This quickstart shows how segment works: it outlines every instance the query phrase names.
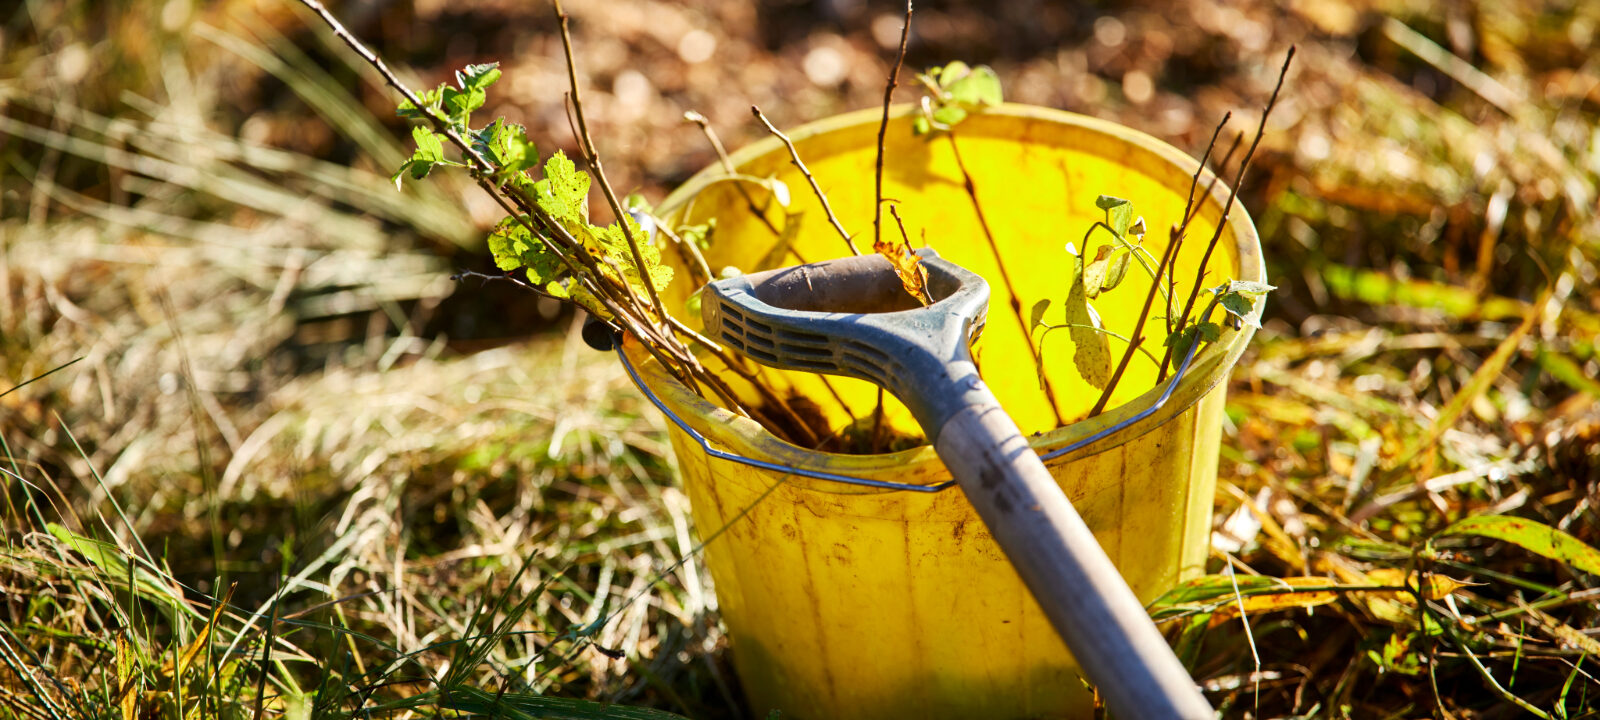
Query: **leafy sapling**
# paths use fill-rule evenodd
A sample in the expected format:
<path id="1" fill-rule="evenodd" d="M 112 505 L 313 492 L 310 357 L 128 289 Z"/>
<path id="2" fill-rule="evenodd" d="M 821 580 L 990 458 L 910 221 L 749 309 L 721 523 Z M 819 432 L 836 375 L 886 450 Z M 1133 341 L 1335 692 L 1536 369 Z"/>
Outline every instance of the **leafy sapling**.
<path id="1" fill-rule="evenodd" d="M 1237 329 L 1246 324 L 1257 327 L 1255 301 L 1275 288 L 1264 283 L 1236 280 L 1206 290 L 1213 298 L 1193 324 L 1188 317 L 1172 318 L 1172 303 L 1166 286 L 1171 267 L 1155 260 L 1143 246 L 1145 223 L 1129 200 L 1101 194 L 1095 205 L 1106 213 L 1104 219 L 1095 222 L 1085 234 L 1082 254 L 1070 241 L 1064 249 L 1074 257 L 1074 270 L 1065 302 L 1063 323 L 1053 324 L 1044 320 L 1052 301 L 1044 298 L 1033 305 L 1029 324 L 1041 385 L 1045 379 L 1044 340 L 1053 331 L 1067 329 L 1075 345 L 1073 360 L 1078 375 L 1109 397 L 1121 373 L 1114 371 L 1108 343 L 1113 337 L 1128 345 L 1130 354 L 1135 347 L 1159 368 L 1161 360 L 1130 337 L 1106 327 L 1092 302 L 1120 285 L 1135 259 L 1152 279 L 1151 296 L 1161 295 L 1167 308 L 1169 332 L 1163 343 L 1174 358 L 1185 358 L 1195 343 L 1211 343 L 1221 338 L 1224 325 Z M 1110 236 L 1110 242 L 1098 245 L 1090 257 L 1091 242 L 1097 231 Z M 1227 313 L 1222 323 L 1209 321 L 1212 311 L 1220 305 Z"/>
<path id="2" fill-rule="evenodd" d="M 1256 302 L 1276 287 L 1259 282 L 1231 280 L 1225 284 L 1204 290 L 1213 297 L 1204 310 L 1200 313 L 1198 322 L 1189 325 L 1185 319 L 1183 331 L 1169 334 L 1163 344 L 1171 348 L 1172 357 L 1182 359 L 1189 355 L 1191 345 L 1197 342 L 1212 343 L 1221 338 L 1224 325 L 1236 330 L 1248 325 L 1254 328 L 1260 328 L 1256 310 Z M 1225 310 L 1225 315 L 1221 324 L 1209 320 L 1211 313 L 1219 306 Z"/>
<path id="3" fill-rule="evenodd" d="M 992 68 L 984 65 L 973 67 L 961 61 L 954 61 L 944 66 L 932 68 L 916 77 L 928 93 L 920 99 L 917 115 L 913 118 L 913 130 L 918 135 L 927 135 L 937 132 L 949 132 L 970 114 L 1002 103 L 1002 88 L 998 76 Z"/>
<path id="4" fill-rule="evenodd" d="M 525 272 L 527 283 L 555 298 L 572 301 L 602 319 L 612 319 L 613 313 L 584 283 L 573 266 L 551 248 L 551 234 L 538 231 L 554 224 L 575 240 L 582 253 L 594 261 L 594 270 L 602 280 L 623 288 L 629 293 L 663 289 L 672 278 L 672 268 L 661 264 L 659 249 L 651 242 L 640 246 L 641 268 L 627 242 L 627 231 L 642 237 L 640 225 L 628 215 L 605 228 L 588 223 L 587 197 L 592 180 L 559 150 L 543 162 L 541 179 L 534 180 L 525 172 L 538 167 L 539 153 L 521 125 L 499 118 L 480 128 L 471 127 L 472 113 L 486 104 L 487 90 L 502 74 L 495 64 L 471 65 L 455 73 L 455 87 L 445 84 L 419 95 L 423 107 L 404 100 L 397 114 L 410 118 L 442 117 L 491 166 L 493 183 L 528 204 L 535 213 L 519 213 L 503 219 L 487 239 L 489 248 L 500 270 Z M 434 128 L 420 124 L 412 130 L 417 149 L 392 177 L 399 187 L 405 175 L 421 180 L 437 167 L 469 167 L 445 157 L 443 147 L 446 136 Z"/>

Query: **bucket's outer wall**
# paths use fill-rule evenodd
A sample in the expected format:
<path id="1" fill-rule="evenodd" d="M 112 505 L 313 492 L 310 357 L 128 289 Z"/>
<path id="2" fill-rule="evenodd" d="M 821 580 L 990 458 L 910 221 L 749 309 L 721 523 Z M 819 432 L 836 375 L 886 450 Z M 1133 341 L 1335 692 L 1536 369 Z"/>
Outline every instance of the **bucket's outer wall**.
<path id="1" fill-rule="evenodd" d="M 705 551 L 741 680 L 756 717 L 778 708 L 791 718 L 999 718 L 1090 717 L 1089 699 L 1070 656 L 959 490 L 934 494 L 865 492 L 713 459 L 675 428 L 670 435 Z M 1069 240 L 1083 251 L 1082 232 L 1102 214 L 1092 203 L 1100 193 L 1132 198 L 1152 229 L 1146 246 L 1158 257 L 1185 195 L 1195 161 L 1147 136 L 1113 125 L 1060 112 L 1007 106 L 961 125 L 960 148 L 1002 247 L 1019 236 L 1040 259 L 1006 260 L 1028 308 L 1037 297 L 1065 298 L 1062 245 Z M 1248 339 L 1249 332 L 1229 333 L 1203 356 L 1161 412 L 1098 443 L 1050 463 L 1052 473 L 1141 600 L 1148 601 L 1204 566 L 1208 545 L 1227 373 Z M 983 353 L 985 376 L 1009 409 L 1032 398 L 1033 429 L 1053 427 L 986 243 L 976 226 L 957 171 L 938 162 L 939 143 L 891 141 L 885 194 L 900 201 L 909 225 L 929 216 L 928 242 L 943 254 L 989 278 L 994 291 Z M 633 349 L 649 386 L 679 415 L 723 448 L 774 462 L 905 482 L 935 482 L 948 477 L 929 448 L 876 456 L 837 456 L 801 450 L 696 397 Z M 792 133 L 847 228 L 858 229 L 870 247 L 871 170 L 877 114 L 864 111 L 803 128 Z M 755 223 L 743 200 L 703 172 L 663 205 L 693 221 L 717 216 L 718 228 L 709 256 L 713 266 L 754 262 L 771 245 L 772 234 Z M 809 261 L 844 254 L 843 245 L 801 195 L 807 187 L 779 146 L 761 143 L 734 156 L 742 172 L 779 175 L 809 214 L 797 246 Z M 1246 215 L 1237 207 L 1212 263 L 1211 286 L 1229 278 L 1263 280 L 1258 241 Z M 1037 448 L 1059 447 L 1151 404 L 1154 369 L 1124 379 L 1123 407 L 1035 438 Z M 1209 198 L 1180 258 L 1180 272 L 1191 275 L 1220 215 L 1220 187 Z M 1129 327 L 1150 282 L 1135 266 L 1117 296 L 1133 310 L 1098 301 L 1109 327 Z M 1088 385 L 1073 386 L 1072 343 L 1061 333 L 1052 380 L 1082 396 Z M 1043 228 L 1026 195 L 1044 191 L 1062 219 L 1058 232 Z M 819 390 L 808 378 L 795 378 L 797 391 Z M 1094 402 L 1074 396 L 1057 404 L 1069 408 Z M 903 117 L 889 131 L 910 135 Z M 1033 213 L 1019 229 L 1014 212 Z M 675 303 L 691 291 L 678 283 Z"/>

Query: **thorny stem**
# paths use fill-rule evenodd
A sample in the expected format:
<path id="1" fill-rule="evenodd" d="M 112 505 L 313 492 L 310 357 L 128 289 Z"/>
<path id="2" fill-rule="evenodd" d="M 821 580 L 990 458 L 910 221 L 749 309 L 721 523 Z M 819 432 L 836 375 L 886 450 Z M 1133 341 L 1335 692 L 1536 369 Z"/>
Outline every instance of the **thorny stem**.
<path id="1" fill-rule="evenodd" d="M 792 163 L 797 167 L 808 182 L 819 201 L 830 223 L 845 242 L 853 254 L 859 256 L 860 252 L 855 245 L 851 236 L 835 215 L 825 194 L 803 162 L 792 140 L 772 124 L 764 115 L 757 106 L 751 106 L 752 113 L 765 127 L 770 133 L 780 139 L 790 154 Z"/>
<path id="2" fill-rule="evenodd" d="M 1192 177 L 1181 222 L 1170 230 L 1170 240 L 1152 276 L 1152 284 L 1132 334 L 1136 341 L 1129 345 L 1110 379 L 1088 417 L 1093 417 L 1103 412 L 1128 365 L 1134 352 L 1145 339 L 1142 333 L 1156 294 L 1163 293 L 1166 309 L 1164 322 L 1169 336 L 1174 332 L 1171 299 L 1176 292 L 1174 274 L 1170 266 L 1175 264 L 1189 224 L 1198 213 L 1199 204 L 1195 203 L 1195 190 L 1198 185 L 1198 180 L 1211 156 L 1220 133 L 1231 119 L 1231 112 L 1226 112 L 1215 128 Z M 1234 141 L 1218 166 L 1223 167 L 1241 142 L 1242 132 Z M 1158 382 L 1165 379 L 1167 361 L 1165 357 L 1160 363 Z M 1209 197 L 1219 178 L 1214 175 L 1207 187 L 1205 197 Z M 1164 276 L 1169 285 L 1164 291 L 1160 285 Z M 1145 354 L 1153 356 L 1145 349 Z"/>
<path id="3" fill-rule="evenodd" d="M 1296 47 L 1290 46 L 1275 87 L 1264 110 L 1256 133 L 1242 160 L 1216 228 L 1198 267 L 1194 285 L 1181 314 L 1176 332 L 1182 332 L 1201 289 L 1208 263 L 1226 228 L 1230 214 L 1247 171 L 1263 137 L 1267 121 L 1275 106 L 1288 71 L 1296 51 Z M 1173 346 L 1169 344 L 1160 375 L 1164 378 L 1173 354 Z"/>
<path id="4" fill-rule="evenodd" d="M 1135 349 L 1144 339 L 1142 333 L 1155 297 L 1159 293 L 1163 295 L 1166 316 L 1164 321 L 1169 337 L 1173 331 L 1171 306 L 1175 292 L 1173 274 L 1168 266 L 1175 261 L 1189 223 L 1196 214 L 1195 193 L 1199 178 L 1210 158 L 1219 134 L 1232 117 L 1229 111 L 1216 126 L 1192 178 L 1181 223 L 1171 229 L 1170 239 L 1161 259 L 1152 273 L 1152 284 L 1132 333 L 1135 340 L 1125 351 L 1114 372 L 1088 416 L 1093 417 L 1103 412 L 1129 363 Z M 1164 379 L 1165 361 L 1158 361 L 1161 375 L 1157 380 Z M 1168 283 L 1167 289 L 1160 286 L 1164 277 Z M 1145 265 L 1145 259 L 1140 257 L 1141 265 Z M 1087 252 L 1087 232 L 1084 251 Z M 1212 180 L 1213 186 L 1216 181 L 1215 175 Z M 1208 185 L 1207 197 L 1211 191 Z M 1104 225 L 1098 221 L 1095 225 Z"/>
<path id="5" fill-rule="evenodd" d="M 550 229 L 544 232 L 537 228 L 508 203 L 498 187 L 488 179 L 494 173 L 494 166 L 454 130 L 448 122 L 427 105 L 389 69 L 382 59 L 352 35 L 342 24 L 319 0 L 300 0 L 325 22 L 342 41 L 382 75 L 387 83 L 428 119 L 437 131 L 443 133 L 469 159 L 473 177 L 507 214 L 515 218 L 532 233 L 550 235 L 566 246 L 550 245 L 551 250 L 595 297 L 619 318 L 624 317 L 619 303 L 593 279 L 601 276 L 597 266 L 572 236 L 556 223 L 551 223 L 541 209 L 530 206 L 522 197 L 511 195 L 517 204 Z M 593 278 L 580 272 L 575 258 L 593 272 Z"/>
<path id="6" fill-rule="evenodd" d="M 685 119 L 696 124 L 701 130 L 711 145 L 726 173 L 733 176 L 738 172 L 720 139 L 703 114 L 695 111 L 689 111 L 684 114 Z M 750 212 L 756 217 L 776 236 L 781 237 L 783 232 L 773 224 L 742 182 L 735 182 L 734 187 L 745 201 Z M 818 375 L 818 379 L 843 410 L 846 416 L 853 415 L 847 403 L 825 376 Z M 803 264 L 809 262 L 791 242 L 786 251 Z M 756 377 L 741 365 L 728 364 L 754 382 Z M 699 250 L 693 249 L 697 256 Z"/>
<path id="7" fill-rule="evenodd" d="M 667 236 L 670 241 L 677 247 L 686 264 L 701 274 L 708 283 L 716 279 L 703 255 L 693 242 L 687 241 L 667 227 L 661 218 L 652 216 L 652 220 L 655 224 L 657 230 Z"/>
<path id="8" fill-rule="evenodd" d="M 572 104 L 579 131 L 579 137 L 586 160 L 591 167 L 621 229 L 632 254 L 639 275 L 658 317 L 665 318 L 667 313 L 651 278 L 630 225 L 629 216 L 623 208 L 606 176 L 603 164 L 596 150 L 588 128 L 583 108 L 579 81 L 577 77 L 569 27 L 569 16 L 565 13 L 560 0 L 554 0 L 554 7 L 559 21 L 561 38 L 568 71 Z"/>
<path id="9" fill-rule="evenodd" d="M 959 170 L 962 174 L 964 187 L 971 201 L 978 220 L 1008 293 L 1010 309 L 1025 337 L 1031 337 L 1031 329 L 1023 313 L 1021 300 L 1001 255 L 997 242 L 978 198 L 976 185 L 961 156 L 953 128 L 947 132 L 947 137 Z M 1046 375 L 1041 371 L 1044 392 L 1058 425 L 1065 425 L 1067 421 L 1057 403 L 1053 387 Z M 1041 352 L 1030 340 L 1026 344 L 1035 367 L 1043 368 Z"/>
<path id="10" fill-rule="evenodd" d="M 1231 111 L 1227 111 L 1214 129 L 1203 156 L 1191 178 L 1191 184 L 1188 191 L 1182 222 L 1179 230 L 1186 229 L 1197 207 L 1195 203 L 1195 191 L 1198 186 L 1198 179 L 1203 172 L 1222 129 L 1227 125 L 1231 118 Z"/>

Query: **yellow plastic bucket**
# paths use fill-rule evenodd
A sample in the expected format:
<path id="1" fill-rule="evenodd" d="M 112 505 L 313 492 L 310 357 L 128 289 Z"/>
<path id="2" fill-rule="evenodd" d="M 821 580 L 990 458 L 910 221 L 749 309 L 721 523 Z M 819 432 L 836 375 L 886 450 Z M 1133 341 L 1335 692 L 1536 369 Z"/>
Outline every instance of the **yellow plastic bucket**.
<path id="1" fill-rule="evenodd" d="M 778 708 L 786 718 L 1004 718 L 1089 717 L 1090 699 L 1069 654 L 958 489 L 933 494 L 868 489 L 755 468 L 709 456 L 684 432 L 670 432 L 740 676 L 756 717 Z M 1065 299 L 1072 273 L 1065 242 L 1084 250 L 1084 232 L 1105 214 L 1094 203 L 1100 193 L 1131 199 L 1150 229 L 1145 246 L 1158 258 L 1183 208 L 1197 161 L 1152 137 L 1111 123 L 1043 108 L 1008 105 L 970 117 L 957 128 L 956 144 L 1025 309 L 1041 298 Z M 1207 552 L 1227 374 L 1250 338 L 1249 329 L 1228 332 L 1199 356 L 1162 409 L 1109 436 L 1048 463 L 1053 474 L 1138 596 L 1146 602 L 1202 568 Z M 1046 398 L 965 186 L 949 137 L 915 138 L 903 110 L 890 122 L 883 194 L 898 201 L 911 239 L 990 279 L 993 296 L 978 356 L 987 382 L 1040 451 L 1066 446 L 1147 409 L 1160 395 L 1154 363 L 1136 357 L 1107 413 L 1059 427 L 1057 418 L 1082 419 L 1099 395 L 1075 371 L 1068 333 L 1052 333 L 1044 354 L 1057 408 Z M 627 350 L 647 385 L 671 411 L 722 450 L 785 466 L 924 485 L 949 479 L 930 446 L 873 456 L 819 453 L 781 441 L 756 423 L 709 403 L 670 378 L 635 346 Z M 878 110 L 865 110 L 806 125 L 790 134 L 842 222 L 864 248 L 870 245 Z M 777 239 L 719 167 L 702 171 L 662 205 L 675 224 L 717 221 L 706 259 L 713 269 L 759 270 L 762 259 L 797 262 L 771 252 Z M 733 162 L 744 176 L 779 178 L 793 195 L 787 211 L 806 213 L 792 246 L 810 262 L 848 254 L 783 147 L 770 138 L 734 154 Z M 833 377 L 825 389 L 815 376 L 766 371 L 764 382 L 840 426 L 871 414 L 877 392 L 864 383 Z M 1265 281 L 1257 235 L 1243 207 L 1234 207 L 1205 284 L 1233 279 Z M 1186 291 L 1220 217 L 1227 190 L 1219 185 L 1204 200 L 1177 263 L 1180 288 Z M 1135 267 L 1121 286 L 1095 303 L 1108 328 L 1130 329 L 1151 281 Z M 679 281 L 666 299 L 683 317 L 691 286 Z M 916 430 L 903 408 L 891 402 L 885 420 L 903 430 Z M 785 210 L 773 203 L 766 215 L 780 228 Z M 1151 345 L 1159 350 L 1159 319 L 1150 320 Z M 750 195 L 764 201 L 768 190 L 746 182 Z"/>

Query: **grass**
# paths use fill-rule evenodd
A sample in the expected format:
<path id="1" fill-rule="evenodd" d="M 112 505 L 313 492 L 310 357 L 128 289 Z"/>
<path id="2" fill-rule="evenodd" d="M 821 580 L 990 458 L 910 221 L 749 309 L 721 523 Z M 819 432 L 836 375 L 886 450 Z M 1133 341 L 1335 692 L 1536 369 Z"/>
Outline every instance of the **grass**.
<path id="1" fill-rule="evenodd" d="M 743 717 L 696 536 L 673 476 L 662 429 L 608 358 L 582 349 L 567 316 L 543 317 L 525 296 L 446 281 L 454 268 L 487 268 L 471 188 L 418 182 L 399 196 L 386 179 L 405 130 L 385 116 L 392 99 L 295 5 L 60 2 L 27 2 L 0 24 L 0 468 L 6 477 L 0 573 L 0 715 L 8 717 L 716 717 Z M 1136 11 L 1109 11 L 1126 35 L 1063 31 L 1060 51 L 989 58 L 938 33 L 970 7 L 917 9 L 928 36 L 907 67 L 957 58 L 997 65 L 1013 97 L 1117 118 L 1185 145 L 1267 78 L 1277 42 L 1297 41 L 1303 55 L 1243 197 L 1262 232 L 1275 285 L 1265 329 L 1234 375 L 1220 471 L 1212 575 L 1155 609 L 1225 717 L 1591 717 L 1596 714 L 1595 627 L 1600 626 L 1593 558 L 1567 544 L 1461 531 L 1467 516 L 1537 522 L 1590 549 L 1600 543 L 1600 416 L 1595 413 L 1599 308 L 1595 73 L 1583 60 L 1582 30 L 1600 20 L 1589 5 L 1540 5 L 1537 24 L 1468 3 L 1465 31 L 1399 4 L 1365 4 L 1348 28 L 1337 14 L 1242 5 L 1236 17 L 1197 4 L 1169 25 Z M 617 131 L 617 173 L 636 155 L 655 189 L 710 161 L 695 129 L 658 126 L 682 113 L 640 111 L 657 144 L 604 123 L 617 102 L 601 77 L 589 98 L 602 144 Z M 720 47 L 775 66 L 781 95 L 812 46 L 771 29 L 717 30 Z M 757 102 L 783 122 L 877 103 L 883 87 L 845 84 L 823 101 L 809 84 L 785 104 L 754 90 L 730 114 Z M 574 7 L 584 67 L 606 67 L 608 25 Z M 673 53 L 627 35 L 622 50 L 665 89 Z M 1118 78 L 1135 69 L 1176 85 L 1141 105 Z M 682 91 L 712 118 L 733 78 Z M 524 26 L 535 57 L 553 60 L 550 25 Z M 978 43 L 1018 21 L 1003 15 L 964 34 Z M 1174 108 L 1191 110 L 1196 130 L 1164 130 Z M 659 159 L 660 147 L 684 147 L 682 169 Z M 417 38 L 423 65 L 449 53 Z M 834 50 L 872 41 L 853 28 Z M 526 114 L 560 118 L 558 99 Z M 1174 66 L 1156 66 L 1163 31 Z"/>

